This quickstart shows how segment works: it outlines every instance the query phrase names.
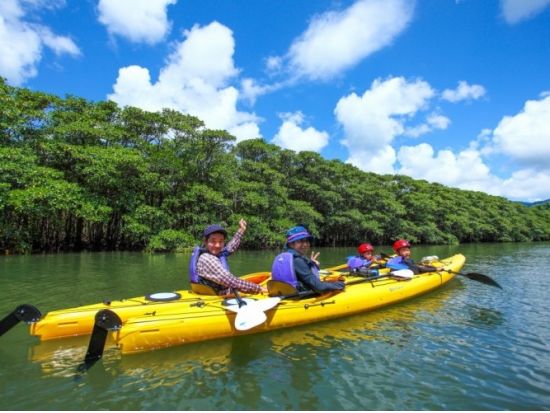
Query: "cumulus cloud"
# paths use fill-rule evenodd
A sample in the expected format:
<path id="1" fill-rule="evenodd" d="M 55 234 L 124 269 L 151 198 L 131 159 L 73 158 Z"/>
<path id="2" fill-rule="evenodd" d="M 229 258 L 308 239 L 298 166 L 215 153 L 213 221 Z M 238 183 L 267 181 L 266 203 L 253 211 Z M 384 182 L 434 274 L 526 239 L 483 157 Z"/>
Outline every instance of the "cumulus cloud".
<path id="1" fill-rule="evenodd" d="M 394 77 L 386 80 L 376 79 L 368 90 L 361 96 L 353 93 L 340 99 L 337 104 L 334 111 L 337 120 L 343 127 L 345 138 L 342 142 L 350 151 L 350 157 L 348 161 L 365 170 L 386 173 L 390 170 L 385 166 L 381 169 L 367 169 L 372 167 L 373 163 L 360 163 L 355 154 L 363 152 L 368 153 L 376 153 L 384 157 L 386 163 L 391 159 L 391 152 L 388 147 L 396 137 L 405 133 L 406 129 L 405 123 L 419 111 L 427 107 L 429 100 L 436 94 L 428 83 L 420 79 L 408 81 L 402 77 Z"/>
<path id="2" fill-rule="evenodd" d="M 411 20 L 413 12 L 413 3 L 405 0 L 359 0 L 348 8 L 341 11 L 331 11 L 315 16 L 304 33 L 294 40 L 285 58 L 291 70 L 295 76 L 323 80 L 331 78 L 356 64 L 366 57 L 391 43 L 407 26 Z M 270 62 L 273 66 L 277 59 L 271 58 Z"/>
<path id="3" fill-rule="evenodd" d="M 456 89 L 447 89 L 442 92 L 442 99 L 455 103 L 464 100 L 475 100 L 480 98 L 485 95 L 486 91 L 484 87 L 480 85 L 470 85 L 465 81 L 460 81 Z"/>
<path id="4" fill-rule="evenodd" d="M 412 127 L 408 127 L 404 132 L 405 136 L 416 138 L 427 133 L 431 132 L 435 129 L 445 130 L 450 125 L 451 121 L 448 117 L 435 113 L 431 113 L 427 118 L 425 123 Z"/>
<path id="5" fill-rule="evenodd" d="M 419 179 L 424 179 L 431 182 L 438 182 L 450 186 L 468 189 L 486 191 L 493 184 L 497 182 L 497 178 L 491 175 L 489 167 L 483 161 L 478 151 L 469 148 L 456 154 L 449 150 L 441 150 L 436 154 L 431 145 L 424 143 L 414 146 L 404 146 L 400 148 L 397 156 L 400 166 L 398 173 L 410 176 Z"/>
<path id="6" fill-rule="evenodd" d="M 515 24 L 533 17 L 543 11 L 550 4 L 550 0 L 501 0 L 501 8 L 505 21 L 510 24 Z"/>
<path id="7" fill-rule="evenodd" d="M 246 78 L 241 81 L 241 98 L 246 101 L 250 104 L 253 105 L 258 97 L 268 93 L 270 93 L 283 87 L 285 83 L 283 82 L 279 82 L 271 84 L 260 84 L 255 80 L 251 78 Z"/>
<path id="8" fill-rule="evenodd" d="M 513 116 L 504 116 L 492 133 L 494 151 L 502 153 L 522 164 L 527 165 L 536 165 L 537 167 L 550 170 L 550 94 L 543 94 L 539 100 L 530 100 L 526 102 L 522 111 Z"/>
<path id="9" fill-rule="evenodd" d="M 52 7 L 39 2 L 32 4 L 22 2 L 15 0 L 5 0 L 0 3 L 0 76 L 6 77 L 11 84 L 21 85 L 28 79 L 37 75 L 37 66 L 42 58 L 44 47 L 50 48 L 57 55 L 68 54 L 72 56 L 80 56 L 80 50 L 69 37 L 56 35 L 46 26 L 25 20 L 26 14 L 41 7 Z"/>
<path id="10" fill-rule="evenodd" d="M 196 25 L 190 30 L 185 32 L 185 39 L 178 44 L 161 71 L 157 82 L 152 82 L 149 70 L 135 65 L 121 68 L 113 88 L 114 93 L 110 94 L 108 98 L 122 105 L 130 105 L 153 111 L 167 107 L 196 116 L 205 122 L 207 127 L 213 129 L 224 129 L 235 135 L 238 140 L 261 137 L 258 125 L 260 120 L 255 114 L 236 110 L 240 92 L 229 84 L 239 72 L 234 66 L 233 57 L 235 44 L 231 30 L 216 21 L 204 27 Z"/>
<path id="11" fill-rule="evenodd" d="M 361 148 L 351 149 L 347 162 L 365 171 L 372 171 L 381 174 L 395 174 L 394 165 L 397 159 L 395 149 L 390 145 L 385 145 L 371 150 L 367 148 Z"/>
<path id="12" fill-rule="evenodd" d="M 167 6 L 177 3 L 177 0 L 99 0 L 98 7 L 98 21 L 107 27 L 108 32 L 112 35 L 122 36 L 135 43 L 144 42 L 148 44 L 154 44 L 162 40 L 170 30 L 170 24 L 167 17 Z"/>
<path id="13" fill-rule="evenodd" d="M 319 131 L 312 127 L 304 129 L 301 126 L 304 121 L 304 115 L 300 112 L 280 114 L 282 121 L 283 121 L 279 129 L 272 142 L 284 148 L 296 151 L 313 151 L 318 152 L 324 148 L 328 143 L 329 139 L 328 133 L 324 131 Z"/>
<path id="14" fill-rule="evenodd" d="M 532 168 L 528 168 L 515 171 L 510 178 L 503 180 L 500 184 L 500 190 L 498 195 L 505 196 L 510 199 L 531 202 L 550 199 L 550 171 L 546 170 L 547 171 L 536 170 Z"/>
<path id="15" fill-rule="evenodd" d="M 396 172 L 418 179 L 422 179 L 464 189 L 477 190 L 515 200 L 528 201 L 536 201 L 550 198 L 550 95 L 546 93 L 541 95 L 540 99 L 527 101 L 520 112 L 512 116 L 504 116 L 494 130 L 486 128 L 482 130 L 476 140 L 472 141 L 468 148 L 457 153 L 447 150 L 434 151 L 431 145 L 424 143 L 414 146 L 404 146 L 399 149 L 397 157 L 400 166 Z M 485 160 L 494 155 L 504 156 L 507 161 L 523 166 L 507 177 L 499 177 L 492 173 Z"/>
<path id="16" fill-rule="evenodd" d="M 483 160 L 480 152 L 471 147 L 456 154 L 449 150 L 441 150 L 436 153 L 429 144 L 423 143 L 416 146 L 405 146 L 400 148 L 397 157 L 401 166 L 396 173 L 407 175 L 417 179 L 421 179 L 463 189 L 480 191 L 514 200 L 531 202 L 550 198 L 550 170 L 539 170 L 532 168 L 521 169 L 513 173 L 510 177 L 502 178 L 492 174 L 489 167 Z"/>

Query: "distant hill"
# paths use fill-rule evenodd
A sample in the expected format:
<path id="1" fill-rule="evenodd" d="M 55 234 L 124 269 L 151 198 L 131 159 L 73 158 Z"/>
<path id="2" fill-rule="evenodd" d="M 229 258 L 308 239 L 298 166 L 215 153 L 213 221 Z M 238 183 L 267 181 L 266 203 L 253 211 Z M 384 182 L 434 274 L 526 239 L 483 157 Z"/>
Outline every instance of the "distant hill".
<path id="1" fill-rule="evenodd" d="M 525 202 L 520 202 L 524 205 L 529 206 L 527 207 L 532 207 L 534 206 L 546 204 L 550 203 L 550 199 L 547 199 L 547 200 L 532 202 L 533 203 Z"/>

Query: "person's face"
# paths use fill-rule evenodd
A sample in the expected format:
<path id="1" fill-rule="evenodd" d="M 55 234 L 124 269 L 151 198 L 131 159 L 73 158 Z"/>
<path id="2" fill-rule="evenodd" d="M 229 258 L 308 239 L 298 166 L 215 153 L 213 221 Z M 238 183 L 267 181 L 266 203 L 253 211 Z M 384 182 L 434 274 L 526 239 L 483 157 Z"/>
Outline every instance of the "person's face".
<path id="1" fill-rule="evenodd" d="M 310 247 L 310 240 L 308 239 L 302 239 L 293 242 L 289 244 L 289 246 L 299 252 L 300 254 L 305 255 L 309 249 Z"/>
<path id="2" fill-rule="evenodd" d="M 404 258 L 409 258 L 411 254 L 411 251 L 409 247 L 403 247 L 398 250 L 398 254 Z"/>
<path id="3" fill-rule="evenodd" d="M 371 260 L 373 259 L 373 251 L 368 250 L 370 251 L 365 251 L 362 255 L 362 257 L 370 261 Z"/>
<path id="4" fill-rule="evenodd" d="M 209 236 L 206 240 L 206 241 L 205 245 L 207 249 L 211 254 L 216 255 L 220 253 L 224 247 L 225 245 L 225 237 L 223 234 L 219 233 L 214 233 Z"/>

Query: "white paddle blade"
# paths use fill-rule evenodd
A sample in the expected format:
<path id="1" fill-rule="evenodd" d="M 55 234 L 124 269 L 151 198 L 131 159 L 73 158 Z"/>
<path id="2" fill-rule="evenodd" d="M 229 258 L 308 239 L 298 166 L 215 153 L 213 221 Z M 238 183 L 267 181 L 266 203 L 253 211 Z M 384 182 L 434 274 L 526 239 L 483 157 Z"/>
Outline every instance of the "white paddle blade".
<path id="1" fill-rule="evenodd" d="M 265 322 L 267 318 L 266 314 L 255 306 L 251 304 L 241 307 L 238 311 L 235 320 L 235 328 L 240 331 L 248 330 L 261 324 Z"/>
<path id="2" fill-rule="evenodd" d="M 264 312 L 273 308 L 278 305 L 282 298 L 278 297 L 269 297 L 271 298 L 263 299 L 254 302 L 252 305 L 254 307 L 260 311 Z"/>
<path id="3" fill-rule="evenodd" d="M 392 276 L 405 279 L 409 279 L 413 278 L 414 274 L 414 273 L 412 270 L 408 269 L 402 269 L 404 270 L 400 270 L 392 271 L 391 274 Z"/>

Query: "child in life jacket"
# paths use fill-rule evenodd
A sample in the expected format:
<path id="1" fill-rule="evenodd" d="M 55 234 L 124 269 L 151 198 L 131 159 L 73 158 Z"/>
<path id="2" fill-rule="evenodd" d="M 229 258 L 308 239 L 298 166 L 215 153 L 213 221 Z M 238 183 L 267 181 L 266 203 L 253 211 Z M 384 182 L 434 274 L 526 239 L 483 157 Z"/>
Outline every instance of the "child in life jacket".
<path id="1" fill-rule="evenodd" d="M 363 243 L 358 246 L 357 250 L 359 254 L 358 256 L 349 257 L 347 264 L 351 272 L 374 277 L 378 275 L 378 269 L 383 263 L 380 256 L 374 255 L 374 247 L 369 243 Z"/>
<path id="2" fill-rule="evenodd" d="M 410 269 L 416 274 L 428 272 L 443 271 L 445 267 L 436 267 L 429 265 L 421 265 L 414 262 L 411 257 L 411 246 L 408 240 L 400 239 L 393 243 L 393 250 L 396 252 L 397 256 L 392 258 L 387 261 L 386 266 L 391 269 L 394 270 Z"/>

